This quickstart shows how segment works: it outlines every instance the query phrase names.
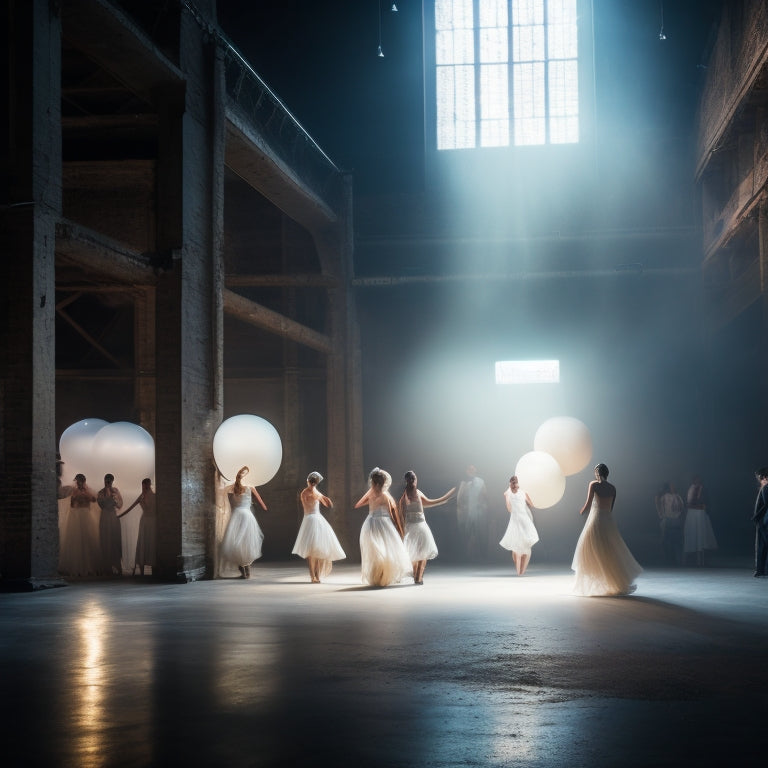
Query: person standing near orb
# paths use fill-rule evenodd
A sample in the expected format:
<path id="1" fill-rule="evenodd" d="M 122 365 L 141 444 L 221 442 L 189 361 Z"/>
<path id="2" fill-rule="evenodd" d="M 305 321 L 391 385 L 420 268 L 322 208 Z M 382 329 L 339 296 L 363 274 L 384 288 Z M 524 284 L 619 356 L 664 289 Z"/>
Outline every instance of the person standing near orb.
<path id="1" fill-rule="evenodd" d="M 221 558 L 237 567 L 243 579 L 250 579 L 250 564 L 262 556 L 263 533 L 251 509 L 252 498 L 267 512 L 267 507 L 256 488 L 243 484 L 243 477 L 249 473 L 249 467 L 243 466 L 237 473 L 234 484 L 225 488 L 231 508 L 231 514 L 221 543 L 220 552 Z"/>
<path id="2" fill-rule="evenodd" d="M 514 474 L 509 481 L 509 486 L 504 493 L 505 502 L 510 518 L 505 534 L 499 543 L 504 548 L 511 551 L 518 577 L 524 575 L 530 560 L 533 545 L 540 540 L 534 524 L 531 509 L 533 505 L 529 496 L 519 485 L 518 477 Z"/>
<path id="3" fill-rule="evenodd" d="M 157 526 L 156 505 L 156 495 L 152 488 L 151 478 L 143 478 L 142 483 L 142 491 L 138 498 L 118 517 L 122 517 L 132 510 L 136 505 L 140 505 L 142 512 L 140 519 L 133 573 L 139 568 L 140 575 L 144 576 L 145 566 L 149 565 L 153 570 L 156 566 L 156 530 Z"/>
<path id="4" fill-rule="evenodd" d="M 122 543 L 120 523 L 116 512 L 123 507 L 123 500 L 118 488 L 114 487 L 114 475 L 109 473 L 104 476 L 104 487 L 97 493 L 97 502 L 100 509 L 99 530 L 99 537 L 102 562 L 101 570 L 105 575 L 122 576 Z"/>
<path id="5" fill-rule="evenodd" d="M 96 496 L 87 484 L 85 475 L 79 472 L 75 477 L 75 485 L 68 487 L 70 506 L 61 541 L 59 569 L 64 576 L 81 577 L 96 576 L 100 570 L 98 527 L 91 513 L 91 504 L 96 502 Z"/>

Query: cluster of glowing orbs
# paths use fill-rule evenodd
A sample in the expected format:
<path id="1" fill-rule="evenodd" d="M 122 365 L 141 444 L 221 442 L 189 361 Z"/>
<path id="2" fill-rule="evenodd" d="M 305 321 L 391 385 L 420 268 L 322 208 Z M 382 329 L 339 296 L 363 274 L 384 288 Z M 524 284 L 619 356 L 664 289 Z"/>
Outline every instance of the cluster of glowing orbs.
<path id="1" fill-rule="evenodd" d="M 541 509 L 550 507 L 560 501 L 564 494 L 565 488 L 565 476 L 555 458 L 549 453 L 542 451 L 532 451 L 523 455 L 516 464 L 515 474 L 518 478 L 520 486 L 526 491 L 535 507 Z"/>
<path id="2" fill-rule="evenodd" d="M 538 429 L 534 438 L 534 450 L 548 453 L 556 460 L 565 476 L 574 475 L 586 467 L 592 458 L 593 447 L 590 431 L 584 423 L 574 417 L 556 417 L 546 420 Z"/>
<path id="3" fill-rule="evenodd" d="M 216 464 L 222 476 L 233 482 L 237 473 L 244 466 L 248 466 L 250 471 L 244 481 L 250 486 L 260 486 L 272 479 L 279 469 L 282 461 L 282 444 L 279 434 L 271 423 L 260 417 L 249 414 L 241 414 L 227 419 L 218 427 L 213 440 L 213 453 Z"/>
<path id="4" fill-rule="evenodd" d="M 115 486 L 119 488 L 126 502 L 133 501 L 141 491 L 141 482 L 145 477 L 154 478 L 155 453 L 154 442 L 150 434 L 140 426 L 129 422 L 110 423 L 100 419 L 88 419 L 80 420 L 63 431 L 59 443 L 59 452 L 64 463 L 62 481 L 65 485 L 73 482 L 76 473 L 85 474 L 89 487 L 95 491 L 103 487 L 103 476 L 108 473 L 115 475 Z"/>

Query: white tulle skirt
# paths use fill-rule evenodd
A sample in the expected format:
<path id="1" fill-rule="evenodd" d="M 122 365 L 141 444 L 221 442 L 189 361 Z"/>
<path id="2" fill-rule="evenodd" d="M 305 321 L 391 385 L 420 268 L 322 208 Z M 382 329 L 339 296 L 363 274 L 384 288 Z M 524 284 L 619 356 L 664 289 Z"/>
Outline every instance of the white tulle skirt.
<path id="1" fill-rule="evenodd" d="M 407 522 L 405 528 L 404 544 L 411 562 L 434 559 L 438 555 L 438 551 L 434 537 L 428 525 L 424 519 L 416 522 Z"/>
<path id="2" fill-rule="evenodd" d="M 387 586 L 401 581 L 408 576 L 412 576 L 411 560 L 399 535 L 387 512 L 374 511 L 368 515 L 363 524 L 360 535 L 360 545 L 362 568 L 362 583 L 374 586 Z"/>
<path id="3" fill-rule="evenodd" d="M 321 560 L 320 575 L 325 577 L 330 573 L 333 561 L 344 559 L 346 555 L 337 538 L 331 526 L 321 513 L 315 512 L 304 515 L 292 553 L 306 559 L 310 557 Z"/>
<path id="4" fill-rule="evenodd" d="M 505 533 L 500 542 L 500 546 L 521 555 L 530 555 L 532 550 L 532 546 L 540 540 L 532 519 L 526 514 L 512 512 Z"/>
<path id="5" fill-rule="evenodd" d="M 236 566 L 250 565 L 253 561 L 261 557 L 262 553 L 263 532 L 260 528 L 256 519 L 250 510 L 236 507 L 232 511 L 231 516 L 222 540 L 220 550 L 220 558 Z"/>
<path id="6" fill-rule="evenodd" d="M 630 594 L 635 590 L 634 581 L 643 570 L 629 550 L 621 536 L 611 511 L 600 511 L 594 504 L 578 541 L 571 566 L 576 575 L 573 593 L 586 596 L 614 596 Z"/>
<path id="7" fill-rule="evenodd" d="M 688 508 L 686 515 L 684 529 L 684 553 L 691 553 L 701 552 L 705 550 L 713 550 L 717 549 L 717 542 L 708 513 L 703 509 L 698 509 Z"/>
<path id="8" fill-rule="evenodd" d="M 89 507 L 74 507 L 67 510 L 64 524 L 61 531 L 59 570 L 64 576 L 77 577 L 92 577 L 100 574 L 102 565 L 101 558 L 99 536 L 99 530 L 100 508 L 93 502 Z"/>

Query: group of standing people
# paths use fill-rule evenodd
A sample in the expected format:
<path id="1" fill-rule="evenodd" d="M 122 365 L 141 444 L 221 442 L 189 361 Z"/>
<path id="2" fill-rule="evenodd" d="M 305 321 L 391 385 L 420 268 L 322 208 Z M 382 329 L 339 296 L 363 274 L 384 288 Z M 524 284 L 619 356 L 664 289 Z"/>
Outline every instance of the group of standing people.
<path id="1" fill-rule="evenodd" d="M 77 473 L 72 486 L 59 485 L 58 494 L 59 499 L 69 499 L 69 506 L 61 528 L 59 571 L 66 576 L 83 578 L 88 577 L 122 576 L 122 536 L 120 519 L 138 505 L 142 508 L 133 571 L 144 575 L 146 566 L 153 567 L 156 561 L 156 515 L 155 496 L 149 477 L 142 480 L 142 492 L 130 506 L 122 512 L 123 499 L 119 490 L 114 484 L 115 477 L 109 473 L 104 476 L 104 486 L 96 493 L 88 486 L 85 475 Z M 99 512 L 94 514 L 94 504 Z"/>
<path id="2" fill-rule="evenodd" d="M 704 565 L 704 552 L 717 549 L 717 542 L 707 510 L 707 502 L 705 490 L 700 475 L 694 475 L 684 500 L 676 491 L 674 485 L 666 480 L 655 498 L 655 505 L 660 524 L 662 549 L 665 562 L 669 565 L 682 566 L 687 558 L 693 558 L 698 566 Z"/>

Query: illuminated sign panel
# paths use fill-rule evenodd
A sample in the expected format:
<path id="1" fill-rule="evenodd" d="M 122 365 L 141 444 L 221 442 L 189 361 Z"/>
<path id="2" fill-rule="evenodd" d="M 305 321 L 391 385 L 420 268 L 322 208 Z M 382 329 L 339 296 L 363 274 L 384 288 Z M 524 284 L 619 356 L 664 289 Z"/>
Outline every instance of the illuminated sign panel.
<path id="1" fill-rule="evenodd" d="M 497 384 L 526 384 L 537 383 L 554 384 L 559 383 L 559 360 L 531 360 L 527 361 L 497 361 L 495 365 L 495 379 Z"/>

